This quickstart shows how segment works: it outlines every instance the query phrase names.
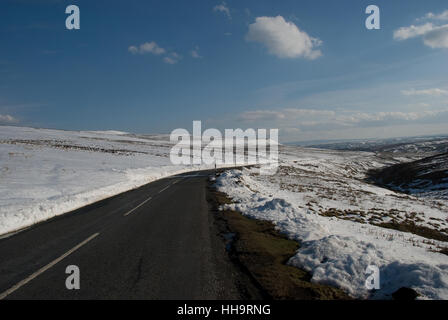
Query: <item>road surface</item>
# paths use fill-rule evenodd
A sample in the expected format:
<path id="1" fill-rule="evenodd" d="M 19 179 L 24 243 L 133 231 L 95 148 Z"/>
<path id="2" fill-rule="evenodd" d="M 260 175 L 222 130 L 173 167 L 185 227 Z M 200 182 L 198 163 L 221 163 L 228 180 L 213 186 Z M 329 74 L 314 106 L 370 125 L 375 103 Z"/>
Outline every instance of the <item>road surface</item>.
<path id="1" fill-rule="evenodd" d="M 211 172 L 195 172 L 166 178 L 85 207 L 42 223 L 6 238 L 0 239 L 0 298 L 9 299 L 240 299 L 235 268 L 228 258 L 221 240 L 214 227 L 213 216 L 209 211 L 206 195 L 207 178 Z M 80 290 L 70 290 L 66 289 L 66 268 L 70 265 L 76 265 L 80 271 Z"/>

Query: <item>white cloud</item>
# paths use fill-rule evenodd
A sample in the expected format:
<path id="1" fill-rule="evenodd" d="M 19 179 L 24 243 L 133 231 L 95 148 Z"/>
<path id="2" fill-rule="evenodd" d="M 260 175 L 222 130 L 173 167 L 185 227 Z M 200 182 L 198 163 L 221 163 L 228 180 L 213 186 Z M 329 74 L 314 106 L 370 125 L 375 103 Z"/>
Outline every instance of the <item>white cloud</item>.
<path id="1" fill-rule="evenodd" d="M 171 52 L 165 57 L 163 59 L 164 62 L 170 64 L 175 64 L 181 60 L 182 58 L 183 57 L 174 52 Z"/>
<path id="2" fill-rule="evenodd" d="M 226 128 L 239 123 L 238 127 L 249 128 L 279 128 L 282 142 L 327 139 L 342 139 L 365 138 L 447 133 L 448 113 L 448 96 L 437 90 L 429 90 L 435 88 L 448 91 L 447 81 L 439 80 L 432 80 L 414 79 L 402 82 L 384 82 L 372 86 L 323 91 L 320 87 L 324 84 L 330 86 L 346 79 L 337 77 L 325 81 L 297 81 L 280 84 L 248 92 L 248 97 L 243 103 L 249 104 L 250 108 L 244 109 L 237 113 L 229 113 L 224 117 L 217 117 L 211 120 L 215 127 Z M 428 90 L 433 96 L 426 94 L 403 96 L 401 91 L 414 91 Z M 441 95 L 437 96 L 438 91 Z"/>
<path id="3" fill-rule="evenodd" d="M 221 12 L 225 14 L 230 20 L 231 18 L 231 16 L 230 11 L 226 3 L 224 2 L 223 1 L 220 5 L 216 5 L 213 9 L 214 12 Z"/>
<path id="4" fill-rule="evenodd" d="M 399 28 L 398 30 L 394 31 L 394 39 L 399 40 L 405 40 L 416 37 L 421 36 L 432 30 L 433 30 L 434 27 L 432 23 L 425 23 L 427 24 L 417 26 L 413 25 L 406 27 Z"/>
<path id="5" fill-rule="evenodd" d="M 239 116 L 239 119 L 245 121 L 249 121 L 268 120 L 273 120 L 284 119 L 285 117 L 284 113 L 280 112 L 281 111 L 261 110 L 257 110 L 255 111 L 247 111 L 243 113 Z"/>
<path id="6" fill-rule="evenodd" d="M 418 21 L 423 20 L 448 20 L 448 10 L 445 10 L 445 11 L 439 14 L 435 14 L 431 12 L 426 14 L 423 18 L 417 19 Z"/>
<path id="7" fill-rule="evenodd" d="M 130 46 L 128 49 L 129 52 L 133 54 L 145 54 L 150 53 L 154 55 L 159 55 L 163 56 L 163 61 L 168 64 L 175 64 L 179 62 L 182 58 L 182 56 L 175 52 L 170 52 L 159 46 L 156 42 L 152 41 L 153 42 L 147 42 L 142 44 L 138 46 Z"/>
<path id="8" fill-rule="evenodd" d="M 331 117 L 335 115 L 335 112 L 331 110 L 300 109 L 298 108 L 287 108 L 280 110 L 262 110 L 248 111 L 244 112 L 239 116 L 239 120 L 246 121 L 272 120 L 283 120 L 302 119 L 306 118 L 308 119 L 318 117 Z"/>
<path id="9" fill-rule="evenodd" d="M 0 123 L 7 124 L 17 123 L 18 121 L 17 119 L 10 115 L 4 115 L 0 114 Z"/>
<path id="10" fill-rule="evenodd" d="M 250 24 L 248 33 L 245 40 L 249 41 L 262 43 L 268 49 L 269 53 L 281 58 L 296 58 L 303 57 L 309 59 L 315 59 L 322 55 L 321 50 L 314 50 L 318 46 L 323 42 L 318 39 L 310 37 L 306 32 L 300 30 L 294 23 L 285 21 L 285 19 L 281 16 L 275 17 L 257 17 L 254 23 Z"/>
<path id="11" fill-rule="evenodd" d="M 423 111 L 421 112 L 381 112 L 371 113 L 359 112 L 348 116 L 342 115 L 335 118 L 336 122 L 337 121 L 354 124 L 365 122 L 374 122 L 395 120 L 408 121 L 414 121 L 419 119 L 436 115 L 439 112 L 435 111 Z"/>
<path id="12" fill-rule="evenodd" d="M 165 63 L 170 64 L 176 64 L 178 61 L 170 57 L 164 57 L 163 60 Z"/>
<path id="13" fill-rule="evenodd" d="M 394 39 L 399 41 L 417 37 L 422 37 L 425 45 L 432 48 L 448 48 L 448 24 L 442 25 L 436 25 L 432 22 L 428 22 L 419 26 L 412 25 L 408 27 L 403 27 L 398 29 L 394 31 Z M 439 14 L 430 13 L 426 14 L 424 18 L 417 19 L 418 21 L 423 20 L 432 20 L 433 22 L 437 21 L 448 20 L 448 10 L 447 10 Z"/>
<path id="14" fill-rule="evenodd" d="M 350 127 L 357 128 L 376 126 L 392 125 L 411 122 L 433 120 L 442 115 L 448 117 L 448 109 L 436 110 L 427 110 L 411 112 L 391 111 L 371 112 L 367 112 L 352 110 L 342 110 L 300 109 L 288 108 L 290 109 L 248 111 L 241 114 L 237 117 L 238 120 L 248 123 L 252 122 L 257 125 L 262 124 L 272 127 L 285 128 L 296 128 L 301 131 L 308 130 L 313 130 L 324 131 L 329 129 L 346 128 Z"/>
<path id="15" fill-rule="evenodd" d="M 203 57 L 199 54 L 199 47 L 197 46 L 191 51 L 191 55 L 192 57 L 198 59 Z"/>
<path id="16" fill-rule="evenodd" d="M 423 38 L 425 45 L 426 45 L 432 48 L 448 48 L 448 25 L 444 25 L 444 26 L 437 27 L 425 34 L 424 39 Z"/>
<path id="17" fill-rule="evenodd" d="M 429 88 L 431 89 L 426 89 L 418 90 L 414 89 L 406 90 L 402 90 L 401 92 L 402 94 L 407 96 L 424 95 L 435 96 L 448 95 L 448 91 L 443 89 L 437 88 Z"/>
<path id="18" fill-rule="evenodd" d="M 140 51 L 139 50 L 136 46 L 130 46 L 128 49 L 128 51 L 134 54 L 136 54 Z"/>
<path id="19" fill-rule="evenodd" d="M 165 53 L 166 51 L 165 49 L 158 46 L 156 42 L 152 41 L 153 42 L 147 42 L 142 44 L 137 47 L 138 46 L 130 46 L 127 50 L 133 54 L 142 54 L 151 53 L 155 55 L 160 55 Z"/>

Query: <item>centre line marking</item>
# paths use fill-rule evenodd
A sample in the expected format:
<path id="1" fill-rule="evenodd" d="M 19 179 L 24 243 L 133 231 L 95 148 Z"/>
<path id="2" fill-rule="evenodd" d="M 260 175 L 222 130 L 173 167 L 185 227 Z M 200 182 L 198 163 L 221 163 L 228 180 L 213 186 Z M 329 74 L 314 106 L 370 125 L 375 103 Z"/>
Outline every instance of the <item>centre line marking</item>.
<path id="1" fill-rule="evenodd" d="M 159 191 L 158 193 L 160 193 L 164 191 L 170 187 L 170 185 L 168 185 L 168 186 Z"/>
<path id="2" fill-rule="evenodd" d="M 74 247 L 59 257 L 37 271 L 32 274 L 9 289 L 4 292 L 0 294 L 0 300 L 4 299 L 6 297 L 35 278 L 49 269 L 68 256 L 80 248 L 93 239 L 99 235 L 99 233 L 96 233 L 91 236 Z"/>
<path id="3" fill-rule="evenodd" d="M 129 211 L 122 216 L 126 216 L 130 214 L 137 209 L 146 203 L 153 198 L 151 197 L 150 197 L 144 201 L 134 208 Z"/>

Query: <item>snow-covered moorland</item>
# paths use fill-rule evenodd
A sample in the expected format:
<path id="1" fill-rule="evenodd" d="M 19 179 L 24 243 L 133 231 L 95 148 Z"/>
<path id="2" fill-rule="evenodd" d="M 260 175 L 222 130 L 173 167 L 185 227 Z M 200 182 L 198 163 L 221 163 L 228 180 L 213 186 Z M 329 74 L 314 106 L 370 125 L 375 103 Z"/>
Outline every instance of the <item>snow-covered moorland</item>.
<path id="1" fill-rule="evenodd" d="M 169 156 L 172 145 L 168 136 L 140 136 L 114 131 L 92 132 L 79 132 L 4 126 L 0 126 L 0 235 L 22 228 L 108 197 L 140 186 L 166 176 L 188 171 L 207 168 L 203 165 L 199 166 L 172 165 Z"/>
<path id="2" fill-rule="evenodd" d="M 289 264 L 308 270 L 312 275 L 312 281 L 333 285 L 342 288 L 355 298 L 387 299 L 401 287 L 409 287 L 418 292 L 421 299 L 448 299 L 448 255 L 438 252 L 448 247 L 448 207 L 445 201 L 432 198 L 419 198 L 375 186 L 364 181 L 367 170 L 403 161 L 405 156 L 398 154 L 396 159 L 381 157 L 374 153 L 310 149 L 282 146 L 280 150 L 280 168 L 274 176 L 261 176 L 251 169 L 227 171 L 218 178 L 216 186 L 233 200 L 232 204 L 226 206 L 253 218 L 272 221 L 281 232 L 300 242 L 301 246 L 295 255 L 289 260 Z M 380 271 L 380 290 L 370 292 L 364 285 L 367 278 L 366 270 L 369 265 L 376 265 Z M 410 232 L 396 231 L 400 226 L 406 226 Z"/>
<path id="3" fill-rule="evenodd" d="M 280 170 L 274 175 L 258 175 L 258 169 L 233 170 L 226 172 L 217 181 L 218 188 L 230 196 L 234 202 L 230 207 L 254 218 L 273 221 L 281 231 L 301 243 L 301 247 L 288 263 L 311 271 L 312 280 L 339 286 L 356 298 L 387 298 L 400 287 L 411 287 L 421 294 L 420 298 L 437 299 L 448 299 L 448 256 L 438 252 L 448 247 L 448 207 L 445 200 L 438 199 L 434 194 L 430 197 L 419 197 L 396 192 L 369 184 L 364 180 L 368 170 L 415 159 L 415 155 L 398 152 L 386 158 L 370 152 L 322 150 L 280 146 Z M 94 132 L 79 132 L 0 126 L 0 235 L 26 227 L 41 221 L 136 187 L 162 177 L 192 170 L 205 169 L 206 166 L 172 165 L 169 156 L 172 145 L 167 136 L 153 135 L 137 135 L 114 131 Z M 381 289 L 375 292 L 368 291 L 364 285 L 367 265 L 377 265 L 381 272 Z M 408 233 L 394 230 L 406 226 Z"/>

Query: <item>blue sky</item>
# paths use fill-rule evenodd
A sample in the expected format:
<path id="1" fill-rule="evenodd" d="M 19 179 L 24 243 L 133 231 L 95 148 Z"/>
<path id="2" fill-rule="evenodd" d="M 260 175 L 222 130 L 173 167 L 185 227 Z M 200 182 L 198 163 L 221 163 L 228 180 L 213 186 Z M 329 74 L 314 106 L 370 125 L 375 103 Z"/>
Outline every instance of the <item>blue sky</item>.
<path id="1" fill-rule="evenodd" d="M 447 133 L 448 109 L 448 6 L 445 0 L 355 1 L 240 0 L 144 1 L 135 0 L 121 1 L 5 0 L 0 3 L 0 123 L 74 130 L 102 130 L 111 129 L 143 133 L 168 133 L 179 127 L 191 129 L 193 120 L 202 120 L 205 127 L 228 128 L 279 128 L 281 141 L 384 137 Z M 81 30 L 65 29 L 65 7 L 70 4 L 78 5 L 81 12 Z M 371 4 L 377 5 L 381 11 L 381 30 L 367 30 L 364 25 L 366 17 L 365 8 Z"/>

